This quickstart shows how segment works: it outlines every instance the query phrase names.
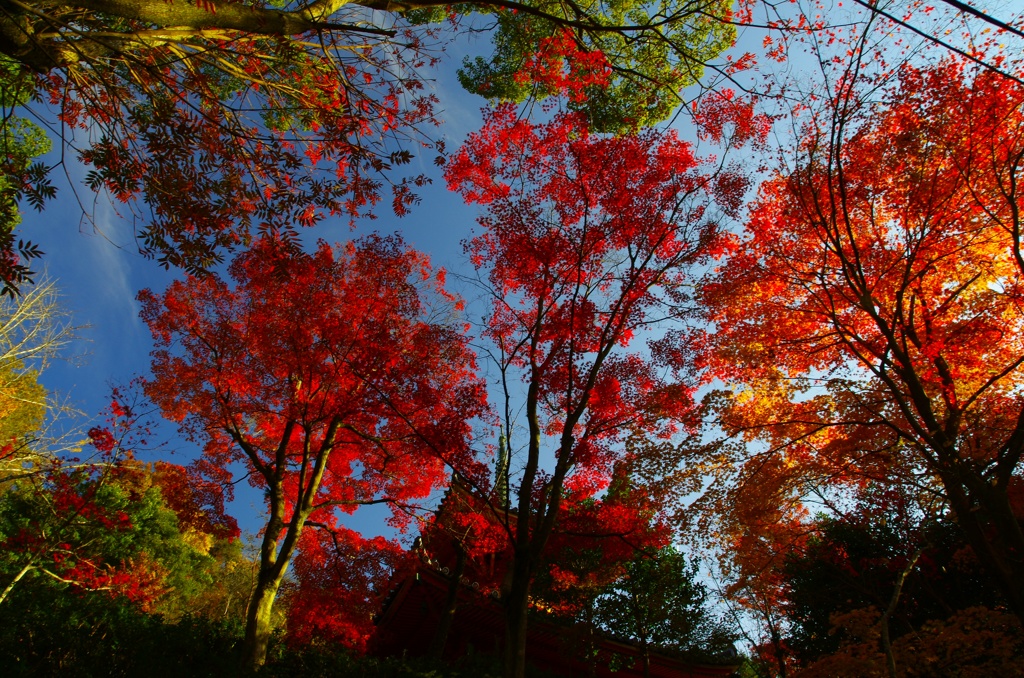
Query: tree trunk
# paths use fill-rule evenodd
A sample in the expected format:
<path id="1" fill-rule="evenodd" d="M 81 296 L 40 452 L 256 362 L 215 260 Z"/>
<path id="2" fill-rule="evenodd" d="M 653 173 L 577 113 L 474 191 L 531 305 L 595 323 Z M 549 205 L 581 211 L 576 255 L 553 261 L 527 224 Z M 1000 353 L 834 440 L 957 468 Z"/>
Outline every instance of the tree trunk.
<path id="1" fill-rule="evenodd" d="M 393 30 L 347 23 L 330 23 L 330 16 L 347 4 L 349 0 L 331 0 L 313 3 L 302 10 L 286 11 L 221 0 L 211 0 L 201 5 L 181 0 L 177 2 L 140 0 L 71 0 L 65 4 L 29 2 L 28 6 L 40 14 L 1 2 L 6 13 L 0 12 L 0 51 L 38 72 L 47 72 L 54 68 L 66 67 L 122 52 L 143 49 L 151 42 L 186 40 L 212 30 L 267 36 L 295 36 L 319 30 L 376 34 L 386 37 L 394 36 Z M 138 31 L 122 28 L 112 21 L 110 30 L 91 37 L 92 31 L 83 29 L 71 42 L 62 37 L 37 37 L 43 33 L 52 33 L 52 26 L 62 21 L 61 16 L 71 10 L 78 10 L 136 21 L 151 26 L 157 30 L 143 28 Z M 386 0 L 368 0 L 367 8 L 389 11 L 403 11 L 417 7 L 435 6 L 435 0 L 411 0 L 392 7 Z M 230 40 L 230 34 L 224 33 L 218 38 Z"/>
<path id="2" fill-rule="evenodd" d="M 526 554 L 517 553 L 513 561 L 513 575 L 510 589 L 505 600 L 505 615 L 506 619 L 504 673 L 505 678 L 525 678 L 526 641 L 527 637 L 527 617 L 531 571 L 530 560 Z"/>
<path id="3" fill-rule="evenodd" d="M 596 647 L 594 615 L 595 600 L 592 596 L 587 604 L 586 629 L 586 634 L 585 647 L 587 666 L 587 674 L 588 678 L 596 678 Z"/>
<path id="4" fill-rule="evenodd" d="M 2 604 L 18 582 L 30 571 L 33 569 L 33 560 L 30 560 L 15 576 L 12 581 L 8 584 L 0 595 L 0 604 Z"/>
<path id="5" fill-rule="evenodd" d="M 889 604 L 881 618 L 881 641 L 886 658 L 886 662 L 889 678 L 896 678 L 896 666 L 891 644 L 889 624 L 891 618 L 895 611 L 906 578 L 913 568 L 923 552 L 923 548 L 919 548 L 914 553 L 897 578 Z"/>
<path id="6" fill-rule="evenodd" d="M 265 577 L 262 571 L 248 609 L 243 650 L 242 664 L 243 670 L 255 673 L 265 663 L 270 638 L 272 634 L 272 614 L 273 606 L 281 581 L 281 577 Z"/>
<path id="7" fill-rule="evenodd" d="M 243 647 L 242 668 L 255 673 L 265 663 L 269 641 L 272 631 L 272 612 L 275 599 L 307 515 L 299 511 L 294 514 L 279 549 L 278 536 L 285 530 L 283 516 L 282 484 L 279 477 L 269 483 L 271 513 L 260 548 L 260 560 L 256 584 L 247 610 L 246 629 Z M 286 427 L 286 440 L 291 428 Z"/>
<path id="8" fill-rule="evenodd" d="M 994 580 L 1006 598 L 1006 603 L 1024 627 L 1024 579 L 1021 575 L 1024 570 L 1024 541 L 1021 537 L 1020 526 L 1003 491 L 985 487 L 985 494 L 1002 496 L 971 496 L 979 493 L 970 493 L 970 484 L 953 474 L 939 472 L 950 506 L 967 540 L 983 568 Z M 989 527 L 983 523 L 987 516 L 994 524 Z M 984 480 L 979 478 L 979 483 L 984 484 Z"/>
<path id="9" fill-rule="evenodd" d="M 782 644 L 782 639 L 779 630 L 774 623 L 770 622 L 771 626 L 771 640 L 773 648 L 775 652 L 775 656 L 778 667 L 778 674 L 779 678 L 787 678 L 787 668 L 785 658 L 784 648 Z"/>
<path id="10" fill-rule="evenodd" d="M 466 556 L 465 550 L 456 545 L 457 559 L 454 571 L 451 576 L 451 580 L 435 633 L 428 651 L 428 656 L 433 659 L 441 659 L 445 648 L 457 606 L 457 598 L 462 576 L 465 570 Z"/>

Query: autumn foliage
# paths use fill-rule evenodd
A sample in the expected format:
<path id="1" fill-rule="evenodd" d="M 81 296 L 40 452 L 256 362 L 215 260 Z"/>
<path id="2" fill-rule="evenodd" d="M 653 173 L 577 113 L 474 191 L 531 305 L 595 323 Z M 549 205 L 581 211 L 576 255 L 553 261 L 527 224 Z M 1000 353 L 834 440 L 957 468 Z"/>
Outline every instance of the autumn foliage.
<path id="1" fill-rule="evenodd" d="M 115 597 L 121 596 L 148 609 L 161 594 L 162 574 L 145 554 L 135 554 L 136 560 L 118 559 L 118 555 L 128 556 L 130 552 L 111 547 L 134 527 L 124 504 L 105 484 L 104 473 L 108 469 L 101 465 L 71 465 L 55 462 L 49 469 L 28 481 L 22 481 L 5 502 L 3 549 L 13 561 L 7 573 L 3 598 L 7 597 L 26 575 L 47 576 L 77 592 L 102 592 Z"/>
<path id="2" fill-rule="evenodd" d="M 766 558 L 799 538 L 807 519 L 803 499 L 809 494 L 836 497 L 872 481 L 932 487 L 942 494 L 988 574 L 1000 584 L 1011 609 L 1024 616 L 1020 576 L 1024 539 L 1010 499 L 1020 481 L 1020 461 L 1024 446 L 1024 409 L 1020 396 L 1024 348 L 1021 321 L 1020 163 L 1024 155 L 1023 91 L 998 75 L 946 61 L 930 67 L 904 66 L 877 103 L 849 78 L 807 126 L 791 166 L 762 185 L 742 239 L 701 294 L 715 328 L 708 372 L 733 388 L 718 402 L 724 427 L 750 442 L 752 453 L 742 464 L 726 524 L 738 554 L 750 554 L 747 543 L 763 544 Z"/>
<path id="3" fill-rule="evenodd" d="M 13 595 L 24 599 L 47 584 L 80 596 L 98 595 L 126 603 L 145 612 L 177 613 L 175 603 L 187 600 L 195 587 L 183 581 L 190 577 L 203 580 L 207 556 L 214 541 L 230 542 L 239 539 L 239 529 L 234 519 L 224 513 L 224 492 L 221 484 L 208 482 L 192 469 L 168 462 L 146 465 L 134 459 L 134 448 L 142 442 L 146 427 L 121 400 L 116 388 L 107 423 L 88 430 L 88 447 L 77 456 L 58 454 L 41 463 L 41 455 L 22 467 L 22 473 L 6 483 L 0 498 L 0 538 L 5 556 L 0 566 L 3 576 L 0 605 Z"/>
<path id="4" fill-rule="evenodd" d="M 35 444 L 49 398 L 30 359 L 14 355 L 0 374 L 0 608 L 36 621 L 0 635 L 43 668 L 65 663 L 36 639 L 99 619 L 97 635 L 144 620 L 187 636 L 197 619 L 234 670 L 256 673 L 289 656 L 303 675 L 324 655 L 340 675 L 412 618 L 439 620 L 413 649 L 440 662 L 468 646 L 447 636 L 475 621 L 496 627 L 487 645 L 503 645 L 505 678 L 524 678 L 530 656 L 527 626 L 539 620 L 568 629 L 560 645 L 592 670 L 617 651 L 595 640 L 602 630 L 630 639 L 628 670 L 652 674 L 658 655 L 731 661 L 732 632 L 708 616 L 695 561 L 675 548 L 689 526 L 720 559 L 721 591 L 757 628 L 747 647 L 770 675 L 1018 674 L 1024 643 L 1024 315 L 1024 77 L 1009 58 L 985 59 L 992 40 L 942 61 L 921 52 L 895 66 L 905 42 L 874 49 L 872 32 L 830 26 L 827 18 L 765 5 L 766 57 L 780 61 L 801 41 L 818 55 L 825 84 L 792 106 L 795 135 L 770 169 L 763 159 L 772 121 L 741 89 L 754 55 L 710 63 L 736 39 L 735 23 L 755 21 L 753 2 L 586 3 L 510 2 L 440 6 L 429 0 L 280 3 L 239 1 L 27 0 L 0 10 L 0 102 L 8 157 L 0 169 L 0 286 L 16 293 L 38 251 L 13 239 L 22 197 L 38 208 L 51 196 L 43 134 L 12 113 L 30 101 L 52 110 L 66 147 L 86 166 L 86 183 L 134 218 L 142 253 L 189 274 L 162 292 L 143 290 L 138 297 L 155 346 L 145 393 L 197 448 L 189 464 L 137 461 L 126 441 L 133 410 L 115 396 L 107 425 L 85 425 L 89 455 L 51 453 Z M 395 216 L 405 215 L 430 177 L 394 174 L 426 148 L 451 191 L 482 212 L 464 247 L 479 299 L 470 313 L 425 256 L 394 235 L 303 247 L 300 228 L 372 216 L 387 193 Z M 438 101 L 427 89 L 435 40 L 478 19 L 493 33 L 493 55 L 463 62 L 462 85 L 494 102 L 454 154 L 429 137 Z M 254 543 L 244 542 L 226 504 L 242 480 L 256 489 L 264 508 Z M 389 529 L 419 529 L 418 541 L 363 536 L 348 517 L 371 504 L 387 508 Z M 710 86 L 679 110 L 682 94 L 711 66 L 737 89 Z M 424 608 L 403 616 L 399 606 L 375 638 L 375 613 L 400 597 Z M 694 125 L 688 132 L 644 128 L 678 113 Z M 758 152 L 763 184 L 735 157 Z M 858 0 L 875 22 L 885 8 Z"/>
<path id="5" fill-rule="evenodd" d="M 363 504 L 382 503 L 395 507 L 393 525 L 405 526 L 410 504 L 445 483 L 445 463 L 472 471 L 477 467 L 467 443 L 470 422 L 483 408 L 482 393 L 473 372 L 473 358 L 458 330 L 425 319 L 428 301 L 454 305 L 423 257 L 397 240 L 374 237 L 334 250 L 324 243 L 311 255 L 265 239 L 235 261 L 230 270 L 235 286 L 211 276 L 175 283 L 161 296 L 143 292 L 144 316 L 158 344 L 147 392 L 165 413 L 204 445 L 207 462 L 220 469 L 239 461 L 249 470 L 251 483 L 266 490 L 268 516 L 262 539 L 260 568 L 247 625 L 247 663 L 262 664 L 270 631 L 269 618 L 274 598 L 309 519 L 331 530 L 335 511 L 351 513 Z"/>
<path id="6" fill-rule="evenodd" d="M 0 51 L 33 72 L 34 97 L 56 108 L 63 139 L 90 170 L 84 181 L 92 190 L 103 191 L 138 220 L 140 250 L 164 264 L 195 272 L 222 260 L 226 252 L 245 247 L 264 232 L 294 235 L 297 227 L 313 225 L 328 216 L 354 217 L 366 213 L 383 198 L 386 170 L 410 160 L 413 150 L 382 141 L 402 139 L 414 148 L 427 141 L 415 128 L 432 124 L 435 99 L 415 73 L 433 60 L 422 52 L 424 34 L 407 28 L 393 44 L 380 39 L 396 32 L 386 29 L 358 29 L 310 10 L 305 16 L 268 7 L 211 1 L 207 3 L 156 6 L 145 3 L 103 3 L 76 8 L 73 3 L 24 13 L 19 45 L 0 39 Z M 423 177 L 391 178 L 393 210 L 402 215 L 414 199 L 412 189 Z M 76 28 L 71 34 L 49 30 L 72 17 Z M 5 17 L 4 26 L 19 19 Z"/>
<path id="7" fill-rule="evenodd" d="M 530 586 L 547 545 L 571 511 L 567 500 L 592 498 L 606 488 L 623 453 L 620 443 L 628 431 L 668 437 L 694 423 L 685 340 L 670 332 L 656 337 L 648 333 L 655 319 L 683 318 L 690 312 L 688 290 L 693 268 L 721 253 L 729 240 L 718 219 L 736 212 L 746 183 L 742 173 L 716 169 L 673 133 L 644 132 L 615 138 L 591 134 L 582 114 L 561 114 L 544 124 L 519 119 L 514 107 L 506 105 L 488 111 L 482 129 L 472 135 L 447 166 L 448 186 L 488 211 L 479 221 L 483 231 L 465 245 L 473 264 L 485 275 L 493 303 L 483 331 L 505 381 L 521 378 L 525 392 L 522 470 L 505 528 L 513 553 L 511 588 L 503 597 L 509 634 L 505 660 L 508 675 L 522 675 L 525 647 L 525 615 Z M 628 349 L 640 337 L 649 339 L 653 350 L 647 355 Z M 502 424 L 512 447 L 517 439 L 510 420 Z M 555 458 L 550 472 L 542 467 L 542 449 Z"/>
<path id="8" fill-rule="evenodd" d="M 360 654 L 367 650 L 374 632 L 374 618 L 381 608 L 393 576 L 408 556 L 401 543 L 381 537 L 367 538 L 355 531 L 339 526 L 317 526 L 304 532 L 294 564 L 296 588 L 288 601 L 288 641 L 299 647 L 315 644 L 331 646 L 336 644 Z"/>

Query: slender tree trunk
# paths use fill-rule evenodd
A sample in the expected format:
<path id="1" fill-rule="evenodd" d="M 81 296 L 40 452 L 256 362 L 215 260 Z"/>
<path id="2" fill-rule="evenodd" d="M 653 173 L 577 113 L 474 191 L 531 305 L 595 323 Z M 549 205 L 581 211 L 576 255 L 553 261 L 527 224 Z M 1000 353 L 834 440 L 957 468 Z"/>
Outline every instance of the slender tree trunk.
<path id="1" fill-rule="evenodd" d="M 505 678 L 524 678 L 525 674 L 526 641 L 527 635 L 527 616 L 529 596 L 529 587 L 531 572 L 529 556 L 517 554 L 513 561 L 513 575 L 510 589 L 505 601 L 505 613 L 506 621 L 504 671 Z"/>
<path id="2" fill-rule="evenodd" d="M 781 636 L 780 632 L 773 622 L 769 622 L 771 625 L 771 639 L 775 654 L 779 672 L 778 674 L 779 678 L 787 678 L 787 670 Z"/>
<path id="3" fill-rule="evenodd" d="M 587 663 L 587 672 L 588 678 L 596 678 L 596 659 L 595 636 L 594 610 L 595 604 L 595 600 L 592 596 L 587 604 L 586 629 L 586 635 L 585 648 Z"/>
<path id="4" fill-rule="evenodd" d="M 896 678 L 896 669 L 894 656 L 892 651 L 889 628 L 889 622 L 895 610 L 906 578 L 922 554 L 923 549 L 918 548 L 898 576 L 889 604 L 881 619 L 881 641 L 886 660 L 888 674 L 890 678 Z"/>
<path id="5" fill-rule="evenodd" d="M 433 637 L 428 653 L 429 658 L 441 659 L 443 655 L 454 617 L 457 606 L 457 599 L 460 582 L 465 569 L 466 557 L 465 551 L 457 546 L 457 561 L 454 569 L 444 605 L 442 609 L 437 628 Z"/>
<path id="6" fill-rule="evenodd" d="M 0 605 L 4 602 L 17 583 L 30 571 L 33 569 L 33 561 L 30 561 L 16 574 L 12 581 L 8 584 L 0 595 Z"/>

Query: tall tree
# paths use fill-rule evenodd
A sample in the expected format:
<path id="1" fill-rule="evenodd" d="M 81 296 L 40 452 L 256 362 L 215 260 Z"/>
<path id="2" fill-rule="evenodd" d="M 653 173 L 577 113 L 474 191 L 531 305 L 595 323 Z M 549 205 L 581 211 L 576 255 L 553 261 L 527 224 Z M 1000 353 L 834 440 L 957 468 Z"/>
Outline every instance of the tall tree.
<path id="1" fill-rule="evenodd" d="M 938 486 L 984 568 L 1000 585 L 1010 608 L 1024 621 L 1024 534 L 1009 497 L 1022 480 L 1020 462 L 1024 447 L 1024 402 L 1021 395 L 1024 338 L 1020 308 L 1024 268 L 1021 246 L 1021 170 L 1024 153 L 1023 87 L 989 71 L 973 72 L 954 60 L 924 67 L 903 66 L 896 83 L 888 86 L 865 75 L 856 56 L 822 112 L 809 123 L 793 162 L 763 185 L 741 244 L 702 292 L 717 330 L 712 374 L 737 388 L 723 403 L 722 421 L 729 430 L 767 443 L 767 449 L 744 470 L 755 486 L 773 488 L 756 496 L 792 504 L 801 469 L 812 468 L 817 477 L 858 482 L 900 471 L 904 482 Z"/>
<path id="2" fill-rule="evenodd" d="M 726 238 L 718 223 L 716 205 L 729 214 L 737 207 L 746 179 L 735 172 L 717 175 L 671 132 L 661 136 L 651 131 L 612 139 L 590 134 L 581 115 L 564 114 L 543 125 L 519 120 L 511 105 L 489 111 L 483 129 L 471 135 L 447 168 L 448 182 L 467 202 L 485 205 L 489 214 L 479 220 L 483 232 L 466 245 L 475 266 L 487 276 L 486 288 L 493 302 L 484 330 L 506 380 L 522 377 L 523 438 L 508 434 L 511 449 L 520 439 L 523 447 L 513 461 L 519 474 L 504 528 L 513 550 L 510 585 L 503 595 L 506 618 L 506 670 L 509 677 L 524 675 L 526 615 L 531 583 L 557 522 L 565 493 L 589 486 L 591 495 L 609 483 L 615 461 L 624 454 L 617 444 L 628 429 L 668 436 L 676 432 L 692 414 L 689 383 L 669 376 L 686 374 L 685 356 L 654 341 L 650 355 L 626 350 L 639 336 L 651 336 L 654 322 L 686 316 L 691 268 L 721 252 Z M 753 119 L 737 114 L 742 127 Z M 502 422 L 507 435 L 513 421 Z"/>
<path id="3" fill-rule="evenodd" d="M 471 420 L 484 410 L 482 390 L 473 374 L 473 357 L 460 333 L 427 317 L 429 295 L 444 294 L 440 281 L 432 278 L 426 258 L 395 239 L 372 237 L 334 250 L 324 243 L 312 254 L 293 251 L 272 240 L 262 240 L 230 266 L 234 287 L 210 275 L 172 284 L 162 296 L 142 291 L 143 315 L 159 347 L 153 354 L 153 379 L 146 391 L 166 414 L 204 444 L 206 461 L 220 469 L 241 461 L 252 483 L 266 492 L 267 515 L 261 543 L 259 569 L 248 612 L 244 662 L 255 669 L 265 661 L 273 603 L 309 519 L 328 524 L 336 511 L 352 512 L 362 504 L 390 504 L 399 525 L 410 502 L 445 484 L 444 462 L 472 471 L 476 467 L 466 441 Z"/>

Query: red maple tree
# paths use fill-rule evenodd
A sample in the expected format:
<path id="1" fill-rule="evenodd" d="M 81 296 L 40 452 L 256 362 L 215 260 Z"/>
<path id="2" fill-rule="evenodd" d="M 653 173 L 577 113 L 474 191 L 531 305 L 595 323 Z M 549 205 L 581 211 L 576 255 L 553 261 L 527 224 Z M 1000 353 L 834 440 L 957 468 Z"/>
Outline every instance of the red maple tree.
<path id="1" fill-rule="evenodd" d="M 564 498 L 577 493 L 590 498 L 608 485 L 615 463 L 625 454 L 619 444 L 627 430 L 670 437 L 692 418 L 691 384 L 682 378 L 689 365 L 677 342 L 653 342 L 651 353 L 627 350 L 640 336 L 653 340 L 652 323 L 687 316 L 691 268 L 720 253 L 727 240 L 717 220 L 721 212 L 733 213 L 747 184 L 739 172 L 716 172 L 672 133 L 647 132 L 612 139 L 590 134 L 580 115 L 560 115 L 541 125 L 519 119 L 513 107 L 503 106 L 487 112 L 484 128 L 472 134 L 447 167 L 447 182 L 469 202 L 485 205 L 489 214 L 478 221 L 484 231 L 466 245 L 475 266 L 486 274 L 493 305 L 483 334 L 491 343 L 506 385 L 518 375 L 523 380 L 525 428 L 521 440 L 507 417 L 503 432 L 511 451 L 522 441 L 521 473 L 503 527 L 512 551 L 510 586 L 503 594 L 506 616 L 506 670 L 511 677 L 524 675 L 526 614 L 531 583 L 561 517 Z M 746 124 L 763 129 L 760 119 L 745 120 L 739 105 L 708 113 L 715 121 L 727 116 L 736 132 Z M 550 473 L 542 464 L 551 459 Z"/>
<path id="2" fill-rule="evenodd" d="M 274 240 L 263 239 L 230 266 L 234 287 L 211 275 L 175 283 L 162 295 L 142 291 L 143 313 L 159 348 L 153 354 L 153 379 L 145 390 L 167 415 L 205 445 L 205 459 L 218 468 L 240 461 L 248 469 L 250 482 L 266 492 L 268 513 L 260 548 L 259 570 L 247 617 L 245 662 L 254 667 L 263 663 L 270 634 L 270 613 L 280 585 L 309 519 L 330 527 L 334 511 L 354 512 L 359 505 L 385 503 L 394 507 L 394 524 L 404 525 L 408 504 L 445 484 L 445 463 L 472 471 L 478 468 L 467 443 L 470 421 L 484 411 L 482 389 L 474 374 L 474 360 L 460 332 L 425 318 L 430 295 L 452 304 L 425 258 L 395 238 L 370 237 L 335 250 L 324 243 L 312 254 L 295 251 Z"/>
<path id="3" fill-rule="evenodd" d="M 904 66 L 879 103 L 854 63 L 826 109 L 807 127 L 794 164 L 764 184 L 749 220 L 746 237 L 702 293 L 717 331 L 711 374 L 739 388 L 722 403 L 723 422 L 730 431 L 769 444 L 744 466 L 736 506 L 771 505 L 778 520 L 760 520 L 768 532 L 774 523 L 801 523 L 801 492 L 810 486 L 865 483 L 873 479 L 924 486 L 943 495 L 980 561 L 1001 586 L 1011 609 L 1024 620 L 1024 533 L 1010 500 L 1021 484 L 1021 459 L 1024 449 L 1022 294 L 1021 204 L 1024 152 L 1024 88 L 994 73 L 968 70 L 961 62 L 947 61 L 929 67 Z M 734 512 L 751 538 L 753 522 Z"/>

